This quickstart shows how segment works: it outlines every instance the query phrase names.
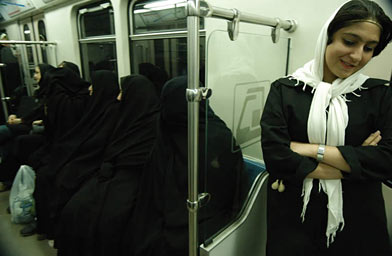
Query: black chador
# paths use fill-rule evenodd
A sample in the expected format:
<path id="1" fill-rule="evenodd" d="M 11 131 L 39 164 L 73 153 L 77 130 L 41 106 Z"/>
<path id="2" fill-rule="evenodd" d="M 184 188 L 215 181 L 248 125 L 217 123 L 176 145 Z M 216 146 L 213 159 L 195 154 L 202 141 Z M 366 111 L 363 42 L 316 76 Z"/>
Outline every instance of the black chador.
<path id="1" fill-rule="evenodd" d="M 157 116 L 159 109 L 159 100 L 156 95 L 154 86 L 149 80 L 142 76 L 129 76 L 122 80 L 122 93 L 120 105 L 120 113 L 113 132 L 103 156 L 101 164 L 96 170 L 96 174 L 84 183 L 80 190 L 72 197 L 63 209 L 59 222 L 56 239 L 56 245 L 58 249 L 58 255 L 86 256 L 93 255 L 119 255 L 118 252 L 126 221 L 132 213 L 140 176 L 143 167 L 148 159 L 156 136 Z"/>
<path id="2" fill-rule="evenodd" d="M 179 77 L 171 80 L 163 88 L 161 99 L 162 108 L 158 127 L 157 140 L 150 158 L 142 176 L 136 208 L 127 225 L 127 232 L 124 237 L 122 255 L 153 256 L 182 256 L 188 254 L 188 211 L 186 205 L 186 201 L 188 193 L 187 106 L 185 95 L 187 77 Z M 242 154 L 238 147 L 232 148 L 233 135 L 226 125 L 212 110 L 206 101 L 202 101 L 200 105 L 199 138 L 199 192 L 209 192 L 211 197 L 208 203 L 199 210 L 200 242 L 208 238 L 229 223 L 239 212 L 244 195 L 243 190 L 247 180 L 243 172 L 243 159 Z"/>
<path id="3" fill-rule="evenodd" d="M 116 75 L 109 71 L 98 71 L 92 75 L 93 92 L 85 113 L 79 123 L 65 135 L 58 140 L 52 147 L 48 164 L 40 168 L 37 177 L 37 211 L 39 232 L 46 233 L 52 238 L 54 230 L 53 224 L 59 212 L 67 201 L 87 177 L 91 176 L 95 168 L 100 164 L 99 159 L 102 158 L 104 147 L 116 121 L 117 107 L 117 102 L 116 98 L 119 92 L 119 88 Z"/>

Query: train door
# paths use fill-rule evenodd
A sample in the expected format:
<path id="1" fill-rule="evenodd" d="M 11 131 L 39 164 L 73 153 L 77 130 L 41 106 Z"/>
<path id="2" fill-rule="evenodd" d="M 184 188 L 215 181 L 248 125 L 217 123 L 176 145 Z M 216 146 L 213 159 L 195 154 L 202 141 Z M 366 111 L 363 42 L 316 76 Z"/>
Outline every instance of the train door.
<path id="1" fill-rule="evenodd" d="M 20 48 L 21 58 L 23 70 L 23 76 L 24 84 L 26 87 L 26 91 L 29 96 L 33 94 L 35 82 L 34 82 L 33 78 L 35 70 L 35 66 L 38 65 L 39 61 L 38 55 L 37 48 L 34 44 L 27 44 L 25 45 L 18 45 L 18 48 Z M 21 35 L 23 41 L 37 41 L 36 37 L 35 28 L 33 24 L 34 23 L 32 17 L 27 19 L 20 22 Z"/>

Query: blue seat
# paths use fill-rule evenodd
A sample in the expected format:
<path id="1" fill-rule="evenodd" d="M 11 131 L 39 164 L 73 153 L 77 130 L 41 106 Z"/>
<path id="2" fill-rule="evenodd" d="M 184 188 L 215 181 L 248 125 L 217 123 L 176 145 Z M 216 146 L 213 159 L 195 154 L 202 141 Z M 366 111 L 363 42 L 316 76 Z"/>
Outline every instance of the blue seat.
<path id="1" fill-rule="evenodd" d="M 246 157 L 244 158 L 245 166 L 249 179 L 249 183 L 250 185 L 253 184 L 258 175 L 263 172 L 267 170 L 266 169 L 265 165 L 256 159 Z"/>

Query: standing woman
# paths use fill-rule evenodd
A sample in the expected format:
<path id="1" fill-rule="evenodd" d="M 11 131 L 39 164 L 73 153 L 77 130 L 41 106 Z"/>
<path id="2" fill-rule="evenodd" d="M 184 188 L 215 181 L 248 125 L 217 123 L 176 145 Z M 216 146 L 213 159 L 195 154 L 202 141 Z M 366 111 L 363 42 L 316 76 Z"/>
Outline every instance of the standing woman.
<path id="1" fill-rule="evenodd" d="M 366 0 L 354 0 L 346 3 L 329 19 L 322 29 L 318 39 L 314 59 L 288 77 L 277 80 L 272 85 L 261 120 L 262 132 L 262 148 L 267 169 L 270 174 L 268 197 L 268 230 L 267 255 L 336 256 L 350 255 L 357 256 L 373 255 L 382 256 L 392 255 L 388 239 L 387 226 L 384 203 L 381 188 L 381 181 L 392 177 L 392 90 L 386 80 L 372 79 L 362 74 L 362 69 L 373 57 L 378 55 L 391 40 L 392 24 L 390 19 L 376 3 Z"/>
<path id="2" fill-rule="evenodd" d="M 156 137 L 155 133 L 159 108 L 159 101 L 153 84 L 145 77 L 138 75 L 134 75 L 123 78 L 120 95 L 120 113 L 112 135 L 105 150 L 101 164 L 96 170 L 96 174 L 84 183 L 80 190 L 71 198 L 63 210 L 59 222 L 55 244 L 58 249 L 58 255 L 82 256 L 119 255 L 120 244 L 128 217 L 132 214 L 142 168 L 146 163 Z"/>

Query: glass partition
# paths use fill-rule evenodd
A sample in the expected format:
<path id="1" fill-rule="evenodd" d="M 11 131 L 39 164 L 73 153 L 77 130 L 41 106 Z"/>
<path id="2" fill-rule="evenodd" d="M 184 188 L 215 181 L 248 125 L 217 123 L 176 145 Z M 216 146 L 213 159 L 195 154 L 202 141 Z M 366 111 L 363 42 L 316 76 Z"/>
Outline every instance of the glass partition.
<path id="1" fill-rule="evenodd" d="M 248 174 L 243 158 L 250 158 L 259 162 L 263 161 L 260 142 L 261 136 L 260 120 L 271 83 L 278 78 L 286 75 L 289 44 L 289 39 L 281 37 L 278 43 L 274 44 L 269 36 L 241 33 L 236 41 L 230 41 L 227 31 L 215 31 L 210 34 L 207 42 L 206 75 L 206 86 L 212 89 L 212 95 L 208 100 L 209 106 L 208 115 L 204 116 L 207 127 L 205 132 L 206 148 L 200 150 L 206 152 L 204 156 L 200 156 L 204 161 L 204 165 L 199 171 L 206 172 L 199 177 L 205 176 L 205 180 L 199 180 L 200 184 L 205 184 L 200 193 L 207 191 L 210 195 L 210 203 L 200 209 L 200 215 L 215 213 L 211 218 L 216 220 L 206 222 L 205 226 L 210 225 L 203 228 L 203 221 L 200 228 L 204 242 L 235 219 L 246 201 L 248 192 L 253 181 Z"/>

